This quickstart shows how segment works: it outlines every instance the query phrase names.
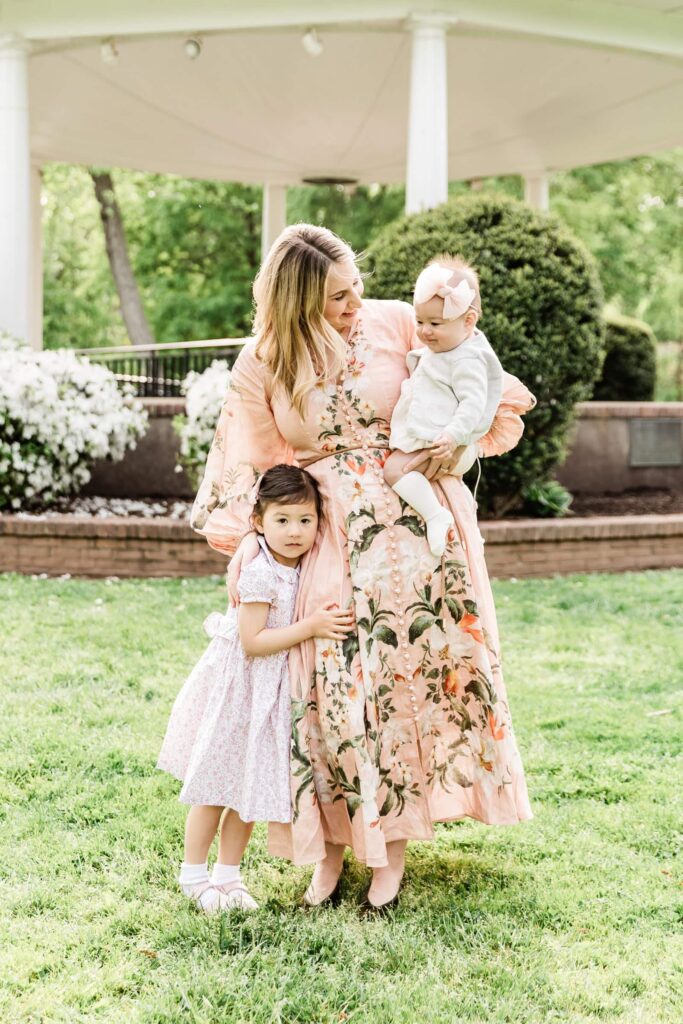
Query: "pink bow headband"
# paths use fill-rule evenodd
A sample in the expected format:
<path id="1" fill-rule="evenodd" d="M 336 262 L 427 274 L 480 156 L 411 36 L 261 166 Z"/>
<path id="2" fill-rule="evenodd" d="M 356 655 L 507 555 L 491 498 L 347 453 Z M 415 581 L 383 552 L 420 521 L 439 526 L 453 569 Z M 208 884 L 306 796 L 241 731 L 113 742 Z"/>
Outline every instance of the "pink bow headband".
<path id="1" fill-rule="evenodd" d="M 436 263 L 430 265 L 421 272 L 416 283 L 414 293 L 414 304 L 424 304 L 436 295 L 444 300 L 443 319 L 448 320 L 456 319 L 466 312 L 471 305 L 476 296 L 476 292 L 465 279 L 461 280 L 457 286 L 449 286 L 448 281 L 453 276 L 454 270 Z"/>

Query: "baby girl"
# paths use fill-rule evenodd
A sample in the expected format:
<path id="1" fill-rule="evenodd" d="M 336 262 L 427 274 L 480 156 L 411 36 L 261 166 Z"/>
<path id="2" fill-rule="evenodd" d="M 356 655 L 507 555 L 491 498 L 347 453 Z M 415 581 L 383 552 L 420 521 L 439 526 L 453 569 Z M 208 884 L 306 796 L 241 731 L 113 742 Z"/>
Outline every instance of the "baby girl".
<path id="1" fill-rule="evenodd" d="M 442 556 L 454 520 L 450 511 L 440 503 L 429 481 L 423 474 L 431 458 L 455 457 L 457 461 L 451 472 L 460 477 L 472 466 L 478 456 L 477 441 L 489 431 L 502 394 L 503 368 L 485 336 L 476 326 L 481 310 L 477 272 L 460 258 L 444 255 L 437 258 L 421 272 L 415 285 L 414 298 L 418 337 L 425 347 L 409 351 L 406 360 L 410 375 L 404 382 L 391 421 L 390 443 L 393 450 L 384 467 L 385 478 L 397 494 L 425 519 L 429 547 L 436 557 Z M 418 451 L 424 451 L 424 460 L 413 471 L 403 472 Z"/>

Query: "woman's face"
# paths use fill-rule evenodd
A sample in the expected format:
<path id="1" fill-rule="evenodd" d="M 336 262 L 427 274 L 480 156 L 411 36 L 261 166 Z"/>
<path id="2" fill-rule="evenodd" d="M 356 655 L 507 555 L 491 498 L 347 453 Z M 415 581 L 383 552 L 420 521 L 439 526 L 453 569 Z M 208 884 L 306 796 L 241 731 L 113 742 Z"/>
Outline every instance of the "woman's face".
<path id="1" fill-rule="evenodd" d="M 331 265 L 326 282 L 326 300 L 323 312 L 324 319 L 338 332 L 343 333 L 351 326 L 361 305 L 361 298 L 363 291 L 363 282 L 352 258 L 348 258 Z"/>

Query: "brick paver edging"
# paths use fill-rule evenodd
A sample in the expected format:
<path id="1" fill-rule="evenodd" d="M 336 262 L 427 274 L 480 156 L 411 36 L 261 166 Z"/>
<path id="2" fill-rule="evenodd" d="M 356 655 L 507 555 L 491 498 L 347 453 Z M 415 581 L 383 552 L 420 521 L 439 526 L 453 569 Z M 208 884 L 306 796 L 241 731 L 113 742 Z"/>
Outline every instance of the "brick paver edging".
<path id="1" fill-rule="evenodd" d="M 27 518 L 0 515 L 0 572 L 64 574 L 93 577 L 115 576 L 130 577 L 198 576 L 224 572 L 227 558 L 209 548 L 205 540 L 192 532 L 185 521 L 136 517 L 96 518 L 69 515 Z M 683 567 L 683 514 L 667 515 L 582 518 L 558 520 L 514 520 L 481 523 L 489 574 L 498 577 L 524 577 L 581 572 L 612 572 L 650 568 Z"/>

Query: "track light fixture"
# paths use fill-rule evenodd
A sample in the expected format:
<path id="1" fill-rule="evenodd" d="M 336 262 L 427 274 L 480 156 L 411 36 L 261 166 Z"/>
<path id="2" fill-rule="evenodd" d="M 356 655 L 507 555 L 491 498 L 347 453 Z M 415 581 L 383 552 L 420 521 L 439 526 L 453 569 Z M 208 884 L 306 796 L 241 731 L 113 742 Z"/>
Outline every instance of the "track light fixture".
<path id="1" fill-rule="evenodd" d="M 201 40 L 195 37 L 188 37 L 184 43 L 184 52 L 187 58 L 191 60 L 195 60 L 200 56 L 202 49 L 202 44 Z"/>
<path id="2" fill-rule="evenodd" d="M 324 45 L 318 34 L 316 28 L 312 27 L 306 31 L 302 37 L 302 44 L 307 53 L 312 56 L 316 57 L 321 55 L 324 49 Z"/>
<path id="3" fill-rule="evenodd" d="M 100 45 L 100 56 L 103 63 L 114 65 L 118 63 L 119 57 L 119 53 L 114 39 L 110 38 L 102 41 Z"/>

